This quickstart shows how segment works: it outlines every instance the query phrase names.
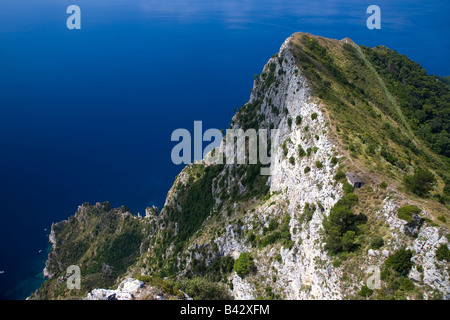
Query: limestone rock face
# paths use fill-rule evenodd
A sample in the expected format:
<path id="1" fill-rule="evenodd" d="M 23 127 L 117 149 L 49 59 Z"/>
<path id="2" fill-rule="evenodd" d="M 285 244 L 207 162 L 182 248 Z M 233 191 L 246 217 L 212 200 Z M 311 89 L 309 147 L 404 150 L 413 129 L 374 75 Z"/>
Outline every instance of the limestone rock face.
<path id="1" fill-rule="evenodd" d="M 128 278 L 122 281 L 116 290 L 99 289 L 95 289 L 90 292 L 87 296 L 86 300 L 133 300 L 141 294 L 141 290 L 144 286 L 144 283 L 138 280 L 130 279 L 132 278 Z"/>
<path id="2" fill-rule="evenodd" d="M 103 289 L 95 289 L 88 293 L 85 300 L 157 300 L 176 299 L 180 299 L 180 295 L 176 297 L 168 295 L 159 288 L 151 286 L 145 285 L 142 281 L 128 277 L 119 284 L 117 289 L 113 290 Z M 181 298 L 187 300 L 191 300 L 193 299 L 182 292 Z"/>

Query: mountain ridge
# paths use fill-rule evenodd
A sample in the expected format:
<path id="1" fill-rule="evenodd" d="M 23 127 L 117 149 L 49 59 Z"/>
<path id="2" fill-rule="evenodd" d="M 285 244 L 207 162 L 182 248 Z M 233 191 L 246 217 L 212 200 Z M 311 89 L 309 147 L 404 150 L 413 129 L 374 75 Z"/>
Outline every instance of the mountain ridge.
<path id="1" fill-rule="evenodd" d="M 232 118 L 229 129 L 278 129 L 280 133 L 279 144 L 273 151 L 269 177 L 259 175 L 261 165 L 211 165 L 206 162 L 187 165 L 176 178 L 161 212 L 150 208 L 144 218 L 126 214 L 126 208 L 114 209 L 106 204 L 84 205 L 72 221 L 70 235 L 91 246 L 78 246 L 81 257 L 72 257 L 65 263 L 82 264 L 82 275 L 92 280 L 91 261 L 97 261 L 95 269 L 97 276 L 90 284 L 84 281 L 80 292 L 65 290 L 64 285 L 64 267 L 49 273 L 49 278 L 32 298 L 78 298 L 101 286 L 115 286 L 128 277 L 154 283 L 146 278 L 165 279 L 191 297 L 196 281 L 207 281 L 210 295 L 221 297 L 230 295 L 237 299 L 358 299 L 449 298 L 448 257 L 448 222 L 450 218 L 446 188 L 448 177 L 448 158 L 435 152 L 435 136 L 417 135 L 421 127 L 413 129 L 400 104 L 402 100 L 393 95 L 385 81 L 380 64 L 377 69 L 372 62 L 384 50 L 359 46 L 349 39 L 335 40 L 297 32 L 288 38 L 255 79 L 249 102 L 240 108 Z M 417 169 L 430 170 L 435 182 L 431 181 L 426 197 L 415 194 L 404 181 L 418 178 Z M 103 253 L 97 255 L 97 238 L 105 236 L 101 228 L 96 236 L 95 227 L 111 218 L 115 221 L 110 230 L 125 230 L 120 242 L 109 232 L 102 246 Z M 123 251 L 119 258 L 104 262 L 113 248 L 123 248 L 121 241 L 138 244 L 139 250 Z M 380 271 L 381 288 L 373 289 L 367 287 L 371 266 Z M 356 172 L 366 184 L 363 188 L 354 189 L 346 179 L 345 172 Z M 399 256 L 405 256 L 410 262 L 405 270 L 392 263 Z M 47 271 L 62 261 L 51 261 L 58 248 L 56 244 L 49 256 Z M 80 230 L 82 216 L 93 230 L 87 232 Z M 52 227 L 53 243 L 58 243 L 58 227 Z M 118 277 L 102 284 L 102 277 L 112 274 Z M 98 210 L 100 218 L 85 213 Z M 390 79 L 389 86 L 395 88 L 396 80 Z M 415 206 L 418 210 L 400 208 Z M 74 245 L 73 241 L 59 247 Z M 447 95 L 448 89 L 437 94 Z M 119 260 L 122 264 L 111 265 Z"/>

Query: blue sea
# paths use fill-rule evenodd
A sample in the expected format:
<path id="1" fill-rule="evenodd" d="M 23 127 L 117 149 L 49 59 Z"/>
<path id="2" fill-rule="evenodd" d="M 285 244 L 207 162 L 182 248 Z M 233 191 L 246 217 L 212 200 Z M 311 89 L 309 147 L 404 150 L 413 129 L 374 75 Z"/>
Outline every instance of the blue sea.
<path id="1" fill-rule="evenodd" d="M 79 204 L 108 201 L 114 206 L 126 205 L 136 214 L 152 204 L 162 208 L 168 190 L 182 167 L 171 162 L 171 132 L 180 127 L 193 131 L 193 121 L 202 120 L 204 128 L 227 128 L 234 111 L 248 100 L 254 77 L 290 34 L 300 31 L 338 39 L 349 37 L 357 43 L 370 46 L 385 45 L 419 62 L 429 73 L 443 76 L 450 75 L 449 1 L 373 1 L 355 0 L 345 1 L 221 0 L 38 0 L 0 0 L 0 272 L 0 299 L 24 299 L 43 282 L 42 271 L 48 250 L 48 234 L 51 223 L 66 219 L 75 212 Z M 381 8 L 381 29 L 368 30 L 366 8 L 373 3 Z M 69 30 L 66 25 L 68 5 L 77 5 L 81 10 L 81 29 Z"/>

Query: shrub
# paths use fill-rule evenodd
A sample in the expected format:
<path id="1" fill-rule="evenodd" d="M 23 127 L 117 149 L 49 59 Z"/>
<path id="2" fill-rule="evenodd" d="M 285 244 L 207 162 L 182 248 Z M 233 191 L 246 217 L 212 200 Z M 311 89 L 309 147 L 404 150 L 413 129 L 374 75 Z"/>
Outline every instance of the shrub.
<path id="1" fill-rule="evenodd" d="M 299 157 L 302 157 L 306 155 L 306 153 L 304 149 L 299 145 L 298 147 L 298 151 Z"/>
<path id="2" fill-rule="evenodd" d="M 338 170 L 338 171 L 334 177 L 334 178 L 336 181 L 345 180 L 346 178 L 345 172 L 341 171 L 343 170 Z"/>
<path id="3" fill-rule="evenodd" d="M 312 113 L 311 116 L 312 121 L 313 120 L 317 119 L 318 116 L 317 113 Z"/>
<path id="4" fill-rule="evenodd" d="M 290 164 L 294 165 L 295 163 L 295 159 L 292 155 L 289 159 Z"/>
<path id="5" fill-rule="evenodd" d="M 357 195 L 353 193 L 349 193 L 338 201 L 331 210 L 329 216 L 323 220 L 323 225 L 326 236 L 326 242 L 325 249 L 332 253 L 336 254 L 340 252 L 353 251 L 357 248 L 356 237 L 360 232 L 359 225 L 367 222 L 367 218 L 364 214 L 355 215 L 351 209 L 358 201 Z"/>
<path id="6" fill-rule="evenodd" d="M 378 186 L 382 189 L 386 189 L 387 187 L 387 183 L 385 182 L 383 182 Z"/>
<path id="7" fill-rule="evenodd" d="M 353 192 L 353 187 L 350 183 L 349 184 L 346 180 L 343 185 L 343 190 L 345 194 L 348 194 Z"/>
<path id="8" fill-rule="evenodd" d="M 321 161 L 316 161 L 315 164 L 318 169 L 324 168 L 323 167 L 323 165 Z"/>
<path id="9" fill-rule="evenodd" d="M 356 238 L 356 233 L 353 231 L 346 231 L 343 235 L 341 241 L 342 250 L 346 252 L 350 252 L 355 248 L 356 244 L 355 242 Z"/>
<path id="10" fill-rule="evenodd" d="M 406 175 L 404 179 L 404 184 L 406 189 L 411 192 L 421 197 L 425 197 L 429 195 L 429 193 L 435 184 L 436 183 L 436 179 L 433 174 L 429 171 L 418 168 L 415 171 L 413 175 Z"/>
<path id="11" fill-rule="evenodd" d="M 232 272 L 235 260 L 230 256 L 226 256 L 217 259 L 212 263 L 208 270 L 209 273 L 213 273 L 215 275 L 219 275 L 224 274 L 226 275 Z"/>
<path id="12" fill-rule="evenodd" d="M 410 279 L 406 277 L 401 277 L 400 282 L 400 287 L 405 291 L 410 291 L 414 290 L 415 286 L 413 282 Z"/>
<path id="13" fill-rule="evenodd" d="M 280 253 L 279 253 L 275 256 L 275 260 L 281 264 L 282 262 L 282 257 Z"/>
<path id="14" fill-rule="evenodd" d="M 292 118 L 289 117 L 287 121 L 288 122 L 288 126 L 291 127 L 292 123 Z"/>
<path id="15" fill-rule="evenodd" d="M 436 251 L 436 257 L 438 261 L 442 261 L 445 260 L 450 262 L 450 251 L 447 246 L 446 244 L 441 244 Z"/>
<path id="16" fill-rule="evenodd" d="M 446 220 L 445 216 L 438 216 L 437 219 L 440 220 L 440 221 L 445 223 L 446 221 Z"/>
<path id="17" fill-rule="evenodd" d="M 308 165 L 307 167 L 305 167 L 304 172 L 306 175 L 306 173 L 310 172 L 311 169 Z"/>
<path id="18" fill-rule="evenodd" d="M 197 278 L 183 280 L 177 283 L 177 287 L 195 300 L 227 300 L 231 299 L 227 289 L 222 285 L 208 280 L 200 277 L 195 277 Z"/>
<path id="19" fill-rule="evenodd" d="M 417 206 L 413 205 L 408 205 L 398 209 L 398 216 L 399 218 L 408 222 L 412 222 L 413 218 L 411 217 L 415 214 L 418 214 L 422 211 Z"/>
<path id="20" fill-rule="evenodd" d="M 384 241 L 382 237 L 380 236 L 376 236 L 378 237 L 373 238 L 371 242 L 371 248 L 373 249 L 377 249 L 381 248 L 384 244 Z"/>
<path id="21" fill-rule="evenodd" d="M 278 227 L 278 223 L 276 219 L 272 219 L 269 224 L 268 229 L 268 231 L 273 231 L 277 229 Z"/>
<path id="22" fill-rule="evenodd" d="M 285 217 L 281 226 L 280 233 L 280 239 L 282 244 L 285 249 L 290 249 L 293 247 L 294 243 L 291 239 L 290 228 L 289 224 L 291 219 L 291 217 L 288 213 Z"/>
<path id="23" fill-rule="evenodd" d="M 302 120 L 302 118 L 299 114 L 296 118 L 296 121 L 295 121 L 297 125 L 300 125 Z"/>
<path id="24" fill-rule="evenodd" d="M 235 262 L 234 265 L 234 269 L 241 278 L 249 274 L 254 271 L 255 267 L 255 265 L 252 257 L 251 257 L 250 253 L 246 252 L 247 253 L 241 253 L 239 257 Z"/>
<path id="25" fill-rule="evenodd" d="M 312 205 L 307 202 L 306 202 L 304 207 L 303 212 L 299 220 L 300 223 L 303 223 L 303 221 L 309 222 L 312 218 L 315 211 L 316 211 L 316 207 L 313 205 Z"/>
<path id="26" fill-rule="evenodd" d="M 331 162 L 333 166 L 337 164 L 338 162 L 338 158 L 334 156 L 333 156 L 331 160 Z"/>
<path id="27" fill-rule="evenodd" d="M 175 284 L 165 280 L 158 277 L 154 277 L 146 275 L 142 275 L 137 277 L 137 279 L 143 282 L 147 285 L 159 288 L 164 294 L 175 296 L 180 296 L 178 297 L 184 298 L 184 295 L 180 292 Z"/>
<path id="28" fill-rule="evenodd" d="M 401 248 L 387 258 L 385 262 L 385 267 L 381 275 L 383 279 L 388 275 L 389 275 L 391 271 L 396 273 L 399 275 L 406 277 L 410 270 L 412 266 L 411 260 L 413 253 L 411 250 L 406 250 L 405 248 Z"/>
<path id="29" fill-rule="evenodd" d="M 365 286 L 362 286 L 358 294 L 363 297 L 368 297 L 372 295 L 373 294 L 373 290 L 368 287 L 369 286 L 363 285 Z"/>
<path id="30" fill-rule="evenodd" d="M 252 232 L 250 232 L 247 237 L 247 242 L 248 242 L 253 246 L 255 246 L 256 242 L 256 237 L 254 233 Z"/>

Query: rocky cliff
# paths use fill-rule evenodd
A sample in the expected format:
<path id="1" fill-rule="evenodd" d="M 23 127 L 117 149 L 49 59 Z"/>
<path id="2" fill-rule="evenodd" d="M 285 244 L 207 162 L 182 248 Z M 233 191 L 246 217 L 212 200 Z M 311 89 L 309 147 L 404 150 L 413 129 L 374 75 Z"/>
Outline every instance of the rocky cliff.
<path id="1" fill-rule="evenodd" d="M 145 217 L 136 217 L 121 209 L 114 209 L 104 204 L 82 206 L 70 220 L 52 226 L 51 241 L 53 245 L 45 270 L 49 278 L 34 298 L 105 297 L 105 292 L 132 299 L 145 297 L 123 294 L 123 283 L 132 283 L 138 292 L 144 283 L 131 281 L 138 279 L 156 282 L 177 297 L 206 298 L 193 289 L 198 287 L 195 281 L 206 281 L 209 294 L 222 298 L 230 295 L 236 299 L 450 299 L 448 233 L 449 208 L 447 183 L 449 162 L 442 149 L 434 149 L 441 140 L 428 140 L 420 132 L 425 125 L 415 123 L 395 88 L 400 84 L 385 75 L 384 64 L 389 68 L 398 67 L 403 61 L 385 48 L 359 47 L 349 39 L 336 40 L 297 33 L 287 39 L 255 80 L 250 99 L 231 119 L 230 129 L 279 129 L 278 143 L 272 146 L 270 175 L 260 175 L 261 165 L 239 164 L 212 164 L 206 161 L 189 165 L 178 175 L 161 211 L 149 208 Z M 65 268 L 71 264 L 81 265 L 82 290 L 71 291 L 64 288 Z M 421 171 L 429 174 L 429 185 L 423 194 L 415 185 Z M 365 184 L 355 189 L 346 175 L 349 171 L 355 173 Z M 437 97 L 449 95 L 438 83 L 436 88 L 427 86 Z M 119 286 L 118 291 L 101 291 L 100 288 Z M 429 80 L 424 76 L 415 82 L 419 86 Z"/>

